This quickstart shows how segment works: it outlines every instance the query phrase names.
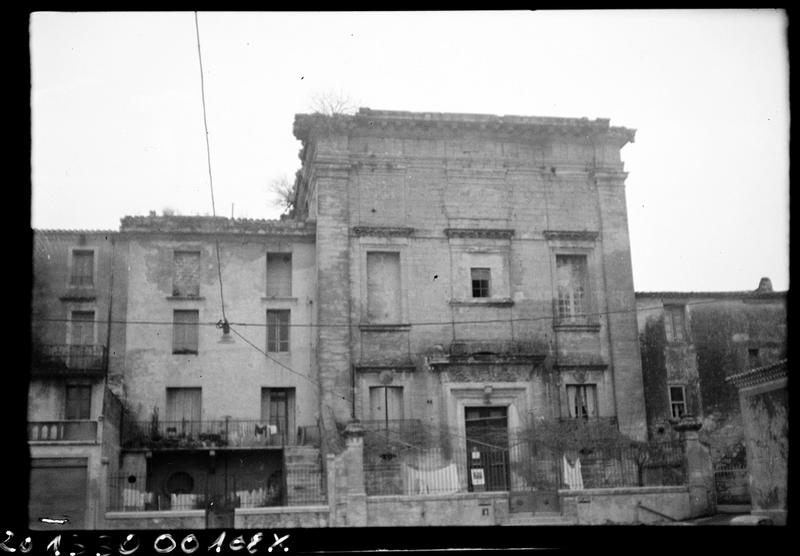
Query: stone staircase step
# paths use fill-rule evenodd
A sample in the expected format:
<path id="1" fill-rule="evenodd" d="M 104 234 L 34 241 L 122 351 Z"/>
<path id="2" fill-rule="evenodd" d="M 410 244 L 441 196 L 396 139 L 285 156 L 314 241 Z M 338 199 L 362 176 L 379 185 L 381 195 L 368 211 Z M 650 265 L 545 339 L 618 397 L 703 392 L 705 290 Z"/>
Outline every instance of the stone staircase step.
<path id="1" fill-rule="evenodd" d="M 509 518 L 505 525 L 515 526 L 556 525 L 570 525 L 575 523 L 574 520 L 565 517 L 557 512 L 521 512 L 509 514 Z"/>

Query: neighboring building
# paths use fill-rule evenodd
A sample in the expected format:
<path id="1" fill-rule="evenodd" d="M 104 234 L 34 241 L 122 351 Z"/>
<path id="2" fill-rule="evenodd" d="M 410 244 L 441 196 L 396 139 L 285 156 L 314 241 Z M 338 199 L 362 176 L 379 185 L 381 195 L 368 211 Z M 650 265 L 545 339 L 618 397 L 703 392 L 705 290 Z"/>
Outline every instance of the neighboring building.
<path id="1" fill-rule="evenodd" d="M 309 445 L 317 440 L 318 388 L 316 381 L 314 323 L 314 225 L 294 222 L 179 216 L 124 217 L 121 224 L 129 270 L 124 380 L 126 416 L 122 442 L 121 469 L 111 483 L 112 514 L 107 522 L 110 528 L 131 526 L 125 511 L 184 511 L 202 526 L 233 527 L 235 508 L 311 503 L 322 494 L 320 452 Z M 291 476 L 292 466 L 299 462 L 311 481 L 301 494 Z M 224 335 L 222 302 L 232 331 Z"/>
<path id="2" fill-rule="evenodd" d="M 302 142 L 302 171 L 298 174 L 295 218 L 316 224 L 317 319 L 320 324 L 317 355 L 326 429 L 358 417 L 370 429 L 404 422 L 446 435 L 443 452 L 457 455 L 459 488 L 473 488 L 464 465 L 468 445 L 479 443 L 487 428 L 503 439 L 541 419 L 606 418 L 634 438 L 646 438 L 646 423 L 627 222 L 621 147 L 634 140 L 634 130 L 610 126 L 608 120 L 398 112 L 363 109 L 353 116 L 297 115 L 293 132 Z M 509 490 L 507 461 L 496 479 L 487 489 Z"/>
<path id="3" fill-rule="evenodd" d="M 124 319 L 125 301 L 124 264 L 120 264 L 116 232 L 39 230 L 34 233 L 30 386 L 28 401 L 28 434 L 31 459 L 29 517 L 32 529 L 93 529 L 102 523 L 108 474 L 114 472 L 118 454 L 121 405 L 109 388 L 108 376 L 121 362 L 124 327 L 112 326 L 112 321 Z M 42 522 L 40 518 L 68 519 L 62 526 Z"/>
<path id="4" fill-rule="evenodd" d="M 726 379 L 743 371 L 777 362 L 786 357 L 786 292 L 773 292 L 769 278 L 763 278 L 756 290 L 735 292 L 636 292 L 645 395 L 649 433 L 654 439 L 671 433 L 670 421 L 688 413 L 698 417 L 703 425 L 699 436 L 712 447 L 715 463 L 729 465 L 744 464 L 744 432 L 737 391 Z"/>
<path id="5" fill-rule="evenodd" d="M 789 403 L 788 394 L 788 368 L 787 359 L 772 364 L 750 369 L 727 378 L 726 382 L 731 383 L 738 389 L 747 447 L 747 463 L 753 515 L 769 516 L 775 524 L 785 525 L 787 520 L 788 472 L 788 454 L 789 450 L 788 419 Z"/>

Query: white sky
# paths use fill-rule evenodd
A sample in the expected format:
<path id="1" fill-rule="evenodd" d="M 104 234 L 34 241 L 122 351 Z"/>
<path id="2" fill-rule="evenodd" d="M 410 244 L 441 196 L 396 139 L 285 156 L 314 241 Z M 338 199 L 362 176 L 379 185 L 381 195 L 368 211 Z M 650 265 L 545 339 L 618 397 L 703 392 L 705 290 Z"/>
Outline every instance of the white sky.
<path id="1" fill-rule="evenodd" d="M 789 201 L 789 122 L 787 21 L 783 11 L 730 11 L 283 13 L 199 13 L 215 196 L 218 214 L 254 218 L 277 218 L 280 212 L 271 202 L 266 184 L 281 174 L 293 181 L 300 146 L 291 133 L 295 113 L 309 112 L 313 95 L 335 90 L 350 96 L 356 105 L 376 109 L 601 118 L 610 118 L 612 124 L 637 129 L 636 141 L 622 150 L 629 177 L 626 181 L 635 288 L 639 290 L 754 290 L 761 276 L 770 276 L 775 289 L 788 289 Z M 34 228 L 117 229 L 121 216 L 171 208 L 179 214 L 211 213 L 194 17 L 193 12 L 116 13 L 36 13 L 31 17 L 32 111 L 32 224 Z"/>

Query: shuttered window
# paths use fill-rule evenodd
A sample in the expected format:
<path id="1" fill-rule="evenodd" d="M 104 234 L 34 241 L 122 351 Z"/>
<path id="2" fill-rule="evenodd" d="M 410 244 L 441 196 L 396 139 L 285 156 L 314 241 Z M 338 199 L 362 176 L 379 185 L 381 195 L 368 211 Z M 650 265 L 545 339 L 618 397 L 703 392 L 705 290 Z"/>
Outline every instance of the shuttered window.
<path id="1" fill-rule="evenodd" d="M 290 310 L 267 310 L 267 352 L 289 352 L 290 316 Z"/>
<path id="2" fill-rule="evenodd" d="M 367 252 L 367 317 L 370 323 L 401 323 L 400 290 L 400 255 L 396 252 Z"/>
<path id="3" fill-rule="evenodd" d="M 173 343 L 173 353 L 198 353 L 199 319 L 199 310 L 174 310 Z"/>
<path id="4" fill-rule="evenodd" d="M 292 293 L 291 281 L 292 277 L 292 257 L 291 253 L 267 253 L 267 296 L 272 297 L 291 297 Z"/>
<path id="5" fill-rule="evenodd" d="M 370 419 L 375 420 L 382 420 L 395 421 L 404 419 L 403 402 L 403 388 L 394 386 L 370 387 Z"/>
<path id="6" fill-rule="evenodd" d="M 70 278 L 70 285 L 75 286 L 92 286 L 94 283 L 93 279 L 94 275 L 94 251 L 90 250 L 72 250 L 72 266 Z"/>
<path id="7" fill-rule="evenodd" d="M 90 419 L 91 405 L 91 386 L 67 386 L 65 398 L 65 420 L 86 420 Z"/>

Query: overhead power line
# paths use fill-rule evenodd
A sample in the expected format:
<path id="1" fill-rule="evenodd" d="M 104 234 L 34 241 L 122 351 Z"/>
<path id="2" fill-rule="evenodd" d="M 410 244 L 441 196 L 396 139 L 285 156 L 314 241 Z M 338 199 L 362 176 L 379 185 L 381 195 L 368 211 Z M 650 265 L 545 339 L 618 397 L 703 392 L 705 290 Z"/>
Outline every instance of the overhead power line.
<path id="1" fill-rule="evenodd" d="M 394 323 L 405 326 L 445 326 L 475 324 L 494 324 L 559 320 L 561 317 L 553 315 L 535 317 L 513 317 L 497 319 L 468 320 L 458 321 L 429 321 Z M 343 328 L 364 325 L 373 325 L 377 323 L 289 323 L 280 325 L 298 328 Z M 110 323 L 115 324 L 174 326 L 174 321 L 130 320 L 122 319 L 102 320 L 97 319 L 92 322 L 100 324 Z M 637 313 L 640 309 L 623 309 L 624 310 L 586 313 L 580 317 L 596 317 L 616 314 Z M 72 322 L 69 318 L 33 317 L 31 322 Z M 249 327 L 259 327 L 263 328 L 269 325 L 265 322 L 256 323 L 231 321 L 230 326 Z M 703 305 L 719 302 L 715 300 L 708 300 L 688 303 L 692 306 Z M 217 326 L 218 322 L 199 322 L 199 326 Z M 651 309 L 645 308 L 644 311 L 656 309 L 656 306 Z"/>

